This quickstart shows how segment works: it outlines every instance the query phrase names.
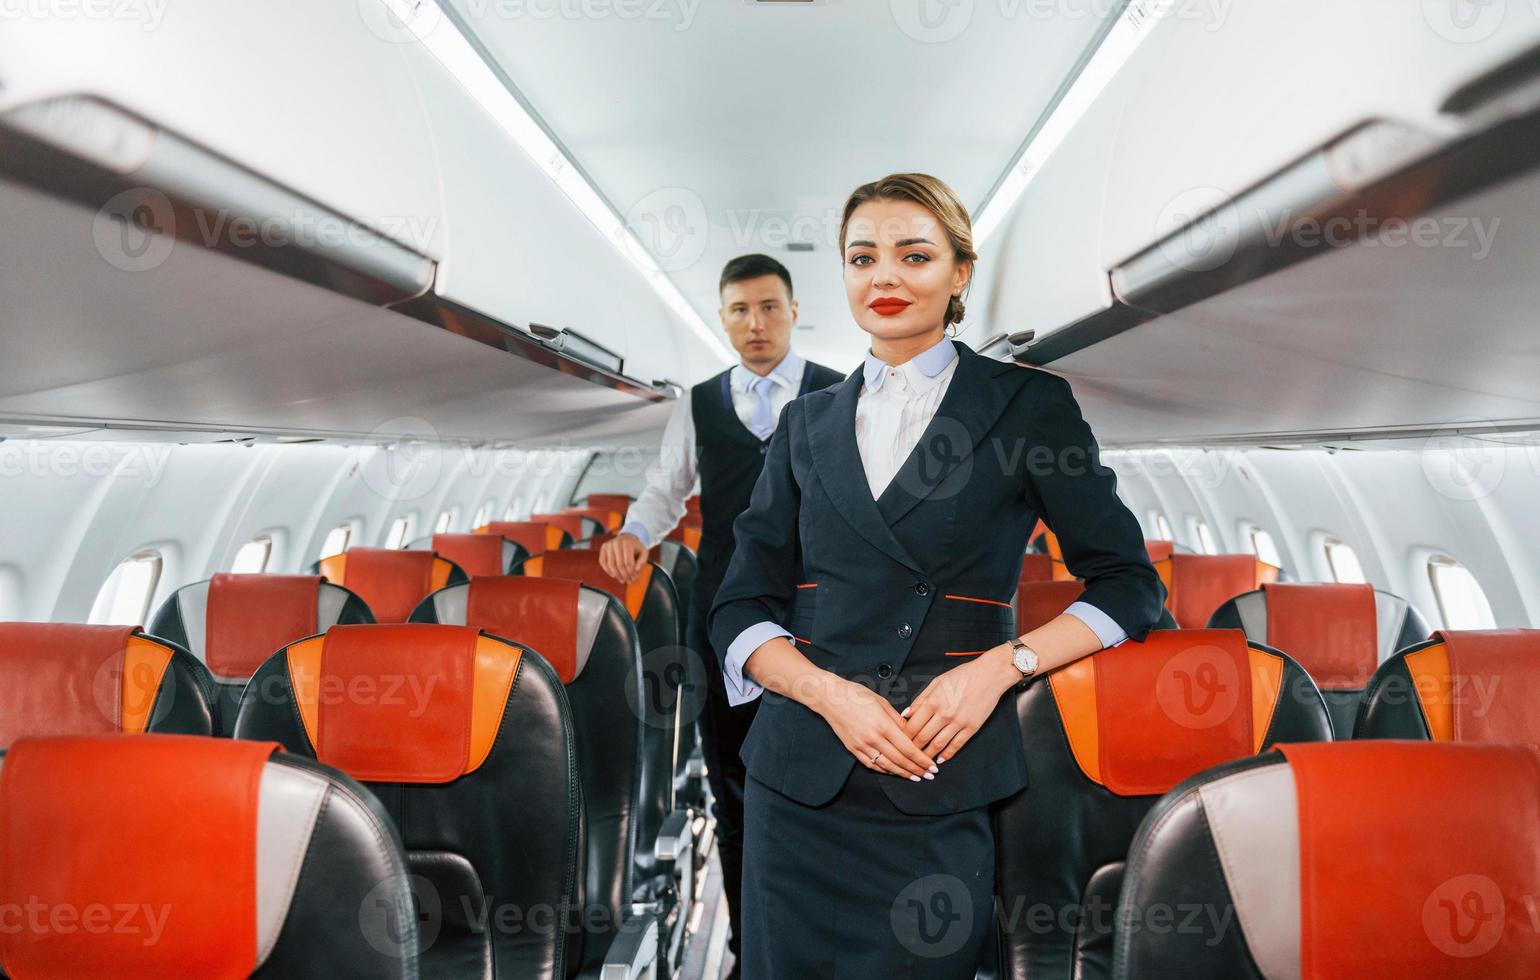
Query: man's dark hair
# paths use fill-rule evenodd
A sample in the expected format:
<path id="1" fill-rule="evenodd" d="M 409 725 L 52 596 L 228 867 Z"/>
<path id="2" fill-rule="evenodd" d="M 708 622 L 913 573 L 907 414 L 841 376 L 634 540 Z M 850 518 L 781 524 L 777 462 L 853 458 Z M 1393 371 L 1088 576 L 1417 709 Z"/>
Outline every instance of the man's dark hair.
<path id="1" fill-rule="evenodd" d="M 719 285 L 719 295 L 730 284 L 759 278 L 770 275 L 778 276 L 784 283 L 789 297 L 794 296 L 794 292 L 790 273 L 783 264 L 774 258 L 764 254 L 754 253 L 737 257 L 729 261 L 723 268 Z"/>

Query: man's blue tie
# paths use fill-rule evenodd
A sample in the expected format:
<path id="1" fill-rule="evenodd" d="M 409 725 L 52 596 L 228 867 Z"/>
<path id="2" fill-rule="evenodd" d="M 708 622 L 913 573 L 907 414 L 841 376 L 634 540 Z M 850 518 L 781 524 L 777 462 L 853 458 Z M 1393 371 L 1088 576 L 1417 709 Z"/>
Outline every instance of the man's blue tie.
<path id="1" fill-rule="evenodd" d="M 758 438 L 762 440 L 769 438 L 774 431 L 774 418 L 771 411 L 771 392 L 775 382 L 765 375 L 754 379 L 750 384 L 750 390 L 756 394 L 757 398 L 749 426 L 750 431 Z"/>

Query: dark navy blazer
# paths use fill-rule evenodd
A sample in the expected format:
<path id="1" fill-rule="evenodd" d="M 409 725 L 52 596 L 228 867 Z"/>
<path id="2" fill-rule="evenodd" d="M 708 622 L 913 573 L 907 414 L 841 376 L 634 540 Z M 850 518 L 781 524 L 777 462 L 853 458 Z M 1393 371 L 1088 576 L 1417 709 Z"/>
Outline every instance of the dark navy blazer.
<path id="1" fill-rule="evenodd" d="M 1016 635 L 1012 605 L 1027 537 L 1040 516 L 1057 535 L 1069 570 L 1086 582 L 1082 599 L 1108 614 L 1136 641 L 1156 623 L 1165 598 L 1135 518 L 1116 495 L 1116 477 L 1100 463 L 1097 446 L 1066 381 L 1049 373 L 987 358 L 957 341 L 959 363 L 942 401 L 916 446 L 878 499 L 871 496 L 857 447 L 853 418 L 864 375 L 859 365 L 844 381 L 794 400 L 784 408 L 748 508 L 734 523 L 736 550 L 710 612 L 710 638 L 720 660 L 741 630 L 769 619 L 787 628 L 809 661 L 879 692 L 901 711 L 938 674 Z M 855 761 L 825 720 L 800 702 L 766 690 L 741 754 L 751 777 L 812 807 L 830 801 L 843 785 Z M 1026 767 L 1009 697 L 1003 697 L 978 734 L 930 780 L 884 779 L 884 788 L 897 808 L 910 813 L 954 813 L 1012 794 L 1026 785 Z"/>

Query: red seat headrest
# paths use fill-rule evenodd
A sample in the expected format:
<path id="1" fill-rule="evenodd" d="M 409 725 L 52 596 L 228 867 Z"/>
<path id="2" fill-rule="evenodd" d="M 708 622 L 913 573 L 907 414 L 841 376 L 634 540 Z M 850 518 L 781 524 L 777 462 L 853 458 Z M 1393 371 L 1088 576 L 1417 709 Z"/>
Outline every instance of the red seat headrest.
<path id="1" fill-rule="evenodd" d="M 159 735 L 140 738 L 106 737 L 21 740 L 9 749 L 0 772 L 0 909 L 42 909 L 40 919 L 0 930 L 0 957 L 10 977 L 44 980 L 91 977 L 149 980 L 168 977 L 245 978 L 258 967 L 258 804 L 262 774 L 276 743 Z"/>

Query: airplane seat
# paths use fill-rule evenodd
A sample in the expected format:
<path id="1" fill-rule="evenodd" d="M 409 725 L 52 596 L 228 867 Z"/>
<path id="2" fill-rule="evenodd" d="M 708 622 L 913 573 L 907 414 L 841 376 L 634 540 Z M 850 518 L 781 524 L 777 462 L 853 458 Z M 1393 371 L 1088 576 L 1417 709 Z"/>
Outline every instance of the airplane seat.
<path id="1" fill-rule="evenodd" d="M 1054 559 L 1050 556 L 1044 553 L 1029 551 L 1024 554 L 1019 579 L 1020 583 L 1049 582 L 1055 581 Z"/>
<path id="2" fill-rule="evenodd" d="M 532 557 L 549 551 L 570 548 L 574 539 L 564 528 L 548 522 L 531 520 L 527 521 L 494 521 L 474 529 L 474 534 L 486 534 L 502 536 L 517 543 Z"/>
<path id="3" fill-rule="evenodd" d="M 26 737 L 44 737 L 159 733 L 210 736 L 217 730 L 219 720 L 213 681 L 204 665 L 182 648 L 133 627 L 38 623 L 0 623 L 0 747 Z"/>
<path id="4" fill-rule="evenodd" d="M 1084 582 L 1076 581 L 1036 581 L 1019 583 L 1015 603 L 1017 635 L 1021 635 L 1044 625 L 1064 612 L 1083 594 L 1085 587 Z M 1162 607 L 1159 618 L 1153 629 L 1161 630 L 1177 628 L 1169 610 Z"/>
<path id="5" fill-rule="evenodd" d="M 218 573 L 208 580 L 180 588 L 162 604 L 151 621 L 149 633 L 187 650 L 206 667 L 212 679 L 219 722 L 218 734 L 232 735 L 241 692 L 252 675 L 268 657 L 289 644 L 326 631 L 330 626 L 374 623 L 373 615 L 361 598 L 347 589 L 324 581 L 318 576 Z"/>
<path id="6" fill-rule="evenodd" d="M 1157 539 L 1145 539 L 1144 543 L 1149 558 L 1152 563 L 1170 558 L 1175 551 L 1175 543 L 1169 540 Z"/>
<path id="7" fill-rule="evenodd" d="M 0 929 L 0 958 L 9 977 L 43 980 L 88 977 L 249 977 L 261 980 L 328 980 L 342 976 L 406 980 L 418 977 L 416 926 L 405 857 L 399 839 L 373 795 L 346 776 L 311 760 L 279 752 L 274 743 L 159 735 L 127 739 L 113 736 L 22 739 L 0 756 L 0 899 L 8 909 L 75 910 L 65 926 Z M 48 924 L 67 922 L 51 913 Z"/>
<path id="8" fill-rule="evenodd" d="M 617 530 L 622 526 L 626 514 L 634 501 L 633 497 L 627 494 L 609 493 L 589 493 L 585 499 L 586 507 L 609 512 L 614 516 L 607 526 Z"/>
<path id="9" fill-rule="evenodd" d="M 1278 980 L 1282 978 L 1414 977 L 1423 980 L 1533 977 L 1540 962 L 1540 933 L 1532 927 L 1527 907 L 1540 885 L 1540 756 L 1531 747 L 1387 742 L 1292 745 L 1204 772 L 1168 794 L 1143 822 L 1130 853 L 1122 895 L 1126 913 L 1117 924 L 1113 976 L 1121 980 Z"/>
<path id="10" fill-rule="evenodd" d="M 649 561 L 635 581 L 625 584 L 607 574 L 600 565 L 598 551 L 569 549 L 526 560 L 517 572 L 525 576 L 570 579 L 603 590 L 618 599 L 634 621 L 641 646 L 645 713 L 649 719 L 646 758 L 643 765 L 644 797 L 666 799 L 665 813 L 674 809 L 678 800 L 698 805 L 705 779 L 680 781 L 680 795 L 676 796 L 676 778 L 681 766 L 679 730 L 699 716 L 706 693 L 704 668 L 682 644 L 682 609 L 672 580 L 658 565 Z M 649 807 L 639 825 L 640 841 L 652 840 L 657 830 L 651 818 L 660 811 Z M 644 850 L 639 860 L 644 866 L 651 859 Z"/>
<path id="11" fill-rule="evenodd" d="M 1223 602 L 1207 622 L 1210 628 L 1240 628 L 1253 640 L 1287 653 L 1302 665 L 1323 692 L 1338 738 L 1350 738 L 1361 696 L 1378 666 L 1399 650 L 1425 639 L 1430 631 L 1421 614 L 1404 599 L 1366 584 L 1310 583 L 1271 583 Z"/>
<path id="12" fill-rule="evenodd" d="M 569 711 L 560 680 L 544 660 L 515 643 L 462 627 L 413 624 L 342 626 L 284 648 L 262 665 L 243 695 L 235 738 L 277 742 L 290 752 L 332 766 L 369 786 L 399 832 L 411 871 L 419 921 L 422 977 L 438 980 L 562 980 L 582 938 L 556 917 L 581 906 L 582 800 Z M 542 909 L 551 917 L 542 925 L 535 915 Z M 362 975 L 345 969 L 338 976 Z"/>
<path id="13" fill-rule="evenodd" d="M 1353 732 L 1353 739 L 1410 739 L 1423 741 L 1540 744 L 1540 629 L 1441 630 L 1422 642 L 1400 651 L 1379 667 L 1364 692 Z"/>
<path id="14" fill-rule="evenodd" d="M 1069 582 L 1078 581 L 1077 577 L 1069 570 L 1056 535 L 1040 520 L 1029 542 L 1029 554 L 1045 554 L 1049 560 L 1046 566 L 1037 563 L 1036 567 L 1046 567 L 1052 577 L 1048 580 Z"/>
<path id="15" fill-rule="evenodd" d="M 514 539 L 489 534 L 467 533 L 436 533 L 430 537 L 420 538 L 408 544 L 406 549 L 414 551 L 430 551 L 460 567 L 468 577 L 497 576 L 508 574 L 520 562 L 530 555 L 528 551 Z"/>
<path id="16" fill-rule="evenodd" d="M 1204 628 L 1215 611 L 1227 600 L 1277 581 L 1279 569 L 1248 554 L 1205 555 L 1174 553 L 1167 558 L 1152 562 L 1166 589 L 1167 605 L 1179 627 L 1185 629 Z"/>
<path id="17" fill-rule="evenodd" d="M 331 583 L 345 587 L 359 596 L 367 604 L 377 624 L 405 623 L 418 602 L 432 592 L 447 585 L 463 583 L 469 579 L 457 564 L 431 552 L 376 548 L 353 547 L 340 554 L 321 559 L 310 570 Z"/>
<path id="18" fill-rule="evenodd" d="M 1100 980 L 1111 975 L 1113 923 L 1117 915 L 1125 859 L 1140 823 L 1162 795 L 1192 775 L 1224 762 L 1262 752 L 1277 742 L 1330 741 L 1331 729 L 1324 702 L 1301 667 L 1285 655 L 1248 641 L 1239 630 L 1175 630 L 1152 631 L 1143 642 L 1129 641 L 1074 662 L 1024 686 L 1017 695 L 1017 713 L 1027 761 L 1029 788 L 995 806 L 1002 976 L 1017 980 Z"/>
<path id="19" fill-rule="evenodd" d="M 668 766 L 673 742 L 672 714 L 659 717 L 648 710 L 641 645 L 634 621 L 615 597 L 599 588 L 569 579 L 510 576 L 480 579 L 434 592 L 413 614 L 416 622 L 464 625 L 519 642 L 548 661 L 564 685 L 571 712 L 586 813 L 587 851 L 585 892 L 589 904 L 607 909 L 609 923 L 626 921 L 635 903 L 656 905 L 656 921 L 670 937 L 688 915 L 675 909 L 675 896 L 692 897 L 689 861 L 675 861 L 681 818 L 671 815 L 670 781 L 657 775 L 657 766 Z M 596 970 L 605 962 L 610 936 L 591 936 L 584 948 L 581 970 Z"/>
<path id="20" fill-rule="evenodd" d="M 583 543 L 595 536 L 606 533 L 608 529 L 599 519 L 583 514 L 559 512 L 535 514 L 531 515 L 530 521 L 544 522 L 556 525 L 570 535 L 574 546 L 584 547 Z"/>
<path id="21" fill-rule="evenodd" d="M 624 515 L 624 511 L 617 512 L 610 508 L 606 507 L 571 505 L 562 509 L 562 513 L 575 515 L 590 518 L 599 524 L 604 531 L 612 533 L 620 528 Z"/>
<path id="22" fill-rule="evenodd" d="M 705 773 L 696 724 L 700 712 L 682 708 L 676 766 L 676 788 L 683 798 L 701 810 L 707 809 Z M 698 561 L 695 553 L 681 543 L 665 539 L 652 547 L 648 559 L 663 569 L 675 587 L 680 615 L 680 634 L 682 642 L 685 630 L 683 623 L 691 607 L 694 587 L 698 574 Z M 697 685 L 690 690 L 704 692 L 705 679 L 703 672 L 693 681 Z M 693 673 L 700 665 L 687 655 L 684 663 Z"/>
<path id="23" fill-rule="evenodd" d="M 687 524 L 682 521 L 666 535 L 666 540 L 680 544 L 695 554 L 699 553 L 702 534 L 702 527 L 697 524 Z"/>

